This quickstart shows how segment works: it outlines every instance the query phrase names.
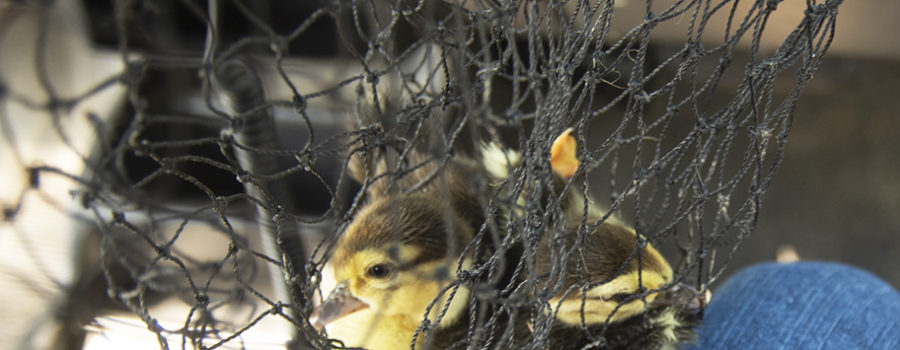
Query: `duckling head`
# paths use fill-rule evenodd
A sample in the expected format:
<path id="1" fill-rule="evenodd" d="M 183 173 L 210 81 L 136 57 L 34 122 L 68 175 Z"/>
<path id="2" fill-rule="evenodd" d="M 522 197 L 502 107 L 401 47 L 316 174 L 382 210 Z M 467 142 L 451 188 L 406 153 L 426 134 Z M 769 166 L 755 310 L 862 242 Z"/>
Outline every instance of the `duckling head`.
<path id="1" fill-rule="evenodd" d="M 437 329 L 453 324 L 464 314 L 469 292 L 463 285 L 455 290 L 448 286 L 455 281 L 457 269 L 471 267 L 471 257 L 460 257 L 463 248 L 472 238 L 472 227 L 430 191 L 381 196 L 360 211 L 337 244 L 331 259 L 337 286 L 314 313 L 312 321 L 317 328 L 325 327 L 330 335 L 341 340 L 348 346 L 360 346 L 372 349 L 408 348 L 415 332 L 424 319 L 434 322 L 440 318 Z M 448 310 L 440 317 L 445 306 Z M 419 335 L 418 342 L 425 336 Z"/>
<path id="2" fill-rule="evenodd" d="M 557 247 L 550 247 L 552 240 L 547 239 L 542 242 L 535 260 L 537 272 L 548 272 L 558 268 L 562 287 L 549 301 L 557 320 L 572 326 L 597 325 L 620 322 L 641 313 L 658 298 L 666 286 L 672 281 L 673 270 L 663 256 L 651 244 L 635 244 L 638 237 L 635 232 L 623 226 L 604 222 L 593 231 L 579 237 L 574 228 L 561 240 L 557 240 Z"/>
<path id="3" fill-rule="evenodd" d="M 557 271 L 557 276 L 561 276 L 562 288 L 549 301 L 557 314 L 556 319 L 568 325 L 593 325 L 617 322 L 628 319 L 640 313 L 660 295 L 660 291 L 672 281 L 673 271 L 666 259 L 648 242 L 613 216 L 609 215 L 592 200 L 585 200 L 584 195 L 570 186 L 560 205 L 568 225 L 566 230 L 557 237 L 544 237 L 536 253 L 536 270 L 539 274 L 560 270 L 560 266 L 565 266 L 564 271 Z M 577 142 L 572 135 L 573 129 L 567 129 L 554 140 L 551 149 L 550 161 L 557 189 L 561 189 L 576 174 L 580 164 L 576 156 Z M 579 234 L 580 229 L 576 223 L 581 222 L 583 214 L 587 214 L 587 222 L 595 226 L 592 231 Z"/>

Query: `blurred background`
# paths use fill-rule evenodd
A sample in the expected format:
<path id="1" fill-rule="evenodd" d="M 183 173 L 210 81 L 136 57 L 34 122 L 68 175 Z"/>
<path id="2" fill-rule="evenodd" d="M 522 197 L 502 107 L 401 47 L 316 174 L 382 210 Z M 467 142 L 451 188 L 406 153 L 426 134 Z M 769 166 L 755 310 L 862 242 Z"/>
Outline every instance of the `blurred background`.
<path id="1" fill-rule="evenodd" d="M 736 255 L 734 268 L 771 258 L 780 245 L 792 245 L 803 260 L 838 261 L 865 268 L 900 289 L 900 181 L 900 101 L 894 97 L 900 85 L 900 41 L 883 33 L 900 30 L 900 22 L 893 20 L 894 14 L 900 13 L 900 4 L 886 1 L 870 2 L 848 1 L 840 7 L 834 44 L 825 61 L 800 99 L 783 165 L 768 191 L 757 230 Z M 785 1 L 782 6 L 798 5 L 793 1 Z"/>
<path id="2" fill-rule="evenodd" d="M 75 231 L 83 231 L 91 215 L 78 202 L 84 200 L 71 179 L 61 174 L 83 174 L 97 139 L 96 120 L 111 121 L 105 128 L 123 128 L 107 117 L 122 113 L 127 96 L 117 82 L 130 78 L 122 64 L 114 10 L 107 0 L 55 2 L 48 16 L 38 16 L 27 2 L 0 2 L 0 107 L 4 107 L 0 151 L 0 196 L 5 220 L 0 226 L 0 323 L 8 326 L 0 330 L 0 343 L 9 348 L 53 348 L 52 343 L 33 341 L 57 330 L 40 327 L 58 314 L 49 304 L 61 303 L 61 293 L 79 273 L 77 261 L 87 254 L 75 248 L 85 244 Z M 755 232 L 741 244 L 729 265 L 726 276 L 754 263 L 772 261 L 778 251 L 795 251 L 801 260 L 839 261 L 864 268 L 900 288 L 900 97 L 900 41 L 892 35 L 900 32 L 900 1 L 849 1 L 840 8 L 834 41 L 824 61 L 798 102 L 783 164 L 767 192 Z M 344 54 L 333 29 L 323 25 L 292 41 L 290 50 L 295 59 L 284 68 L 304 86 L 319 86 L 344 79 L 357 72 L 351 61 L 330 59 Z M 161 20 L 153 15 L 163 14 L 171 3 L 164 1 L 157 4 L 139 3 L 147 18 L 133 29 L 142 35 L 131 38 L 133 47 L 148 47 L 156 35 L 171 40 L 172 56 L 203 45 L 205 28 L 184 13 Z M 151 106 L 181 100 L 174 108 L 187 115 L 204 111 L 199 88 L 183 90 L 183 86 L 197 85 L 196 70 L 176 67 L 151 77 L 145 88 L 157 90 L 158 101 L 141 101 Z M 773 51 L 803 15 L 807 1 L 786 0 L 769 22 L 763 50 Z M 269 25 L 282 32 L 296 25 L 296 19 L 310 16 L 316 6 L 273 1 L 257 6 L 277 15 Z M 321 99 L 307 107 L 325 136 L 341 131 L 342 116 L 335 112 L 340 99 Z M 616 1 L 617 25 L 610 32 L 620 36 L 642 17 L 643 1 Z M 86 118 L 46 117 L 41 101 L 60 96 L 76 96 L 81 103 L 56 108 Z M 327 194 L 322 186 L 311 185 L 306 195 L 312 199 L 298 210 L 316 215 L 327 211 Z M 682 44 L 683 37 L 677 31 L 658 30 L 653 37 L 655 49 L 663 53 Z M 290 145 L 301 145 L 307 137 L 302 126 L 289 124 L 278 131 Z M 135 181 L 153 171 L 141 159 L 125 159 Z M 220 40 L 233 43 L 254 29 L 250 22 L 243 27 L 231 27 Z M 213 246 L 220 252 L 226 250 L 227 239 L 210 237 L 180 244 Z M 188 196 L 183 189 L 163 183 L 159 185 L 159 199 Z M 728 99 L 741 81 L 724 78 L 716 93 Z M 217 136 L 218 125 L 181 130 L 184 134 Z M 326 160 L 316 165 L 322 174 L 336 174 L 342 164 Z M 276 106 L 275 118 L 289 119 L 291 106 Z M 231 179 L 216 185 L 239 193 L 241 184 Z M 266 87 L 270 95 L 290 97 L 284 88 Z M 47 167 L 40 177 L 22 167 Z M 292 178 L 292 182 L 317 183 L 318 178 Z M 244 231 L 256 230 L 250 222 L 236 222 Z M 263 267 L 255 278 L 268 279 L 268 272 Z M 34 43 L 47 39 L 49 50 Z M 286 334 L 284 323 L 271 326 Z M 788 84 L 776 94 L 789 94 Z M 154 29 L 142 34 L 141 24 Z M 260 247 L 264 243 L 250 241 L 249 246 Z M 66 130 L 62 139 L 53 130 Z M 159 25 L 172 32 L 160 34 Z M 336 184 L 336 175 L 324 181 Z M 264 293 L 278 293 L 262 286 Z M 214 154 L 216 149 L 196 151 Z"/>

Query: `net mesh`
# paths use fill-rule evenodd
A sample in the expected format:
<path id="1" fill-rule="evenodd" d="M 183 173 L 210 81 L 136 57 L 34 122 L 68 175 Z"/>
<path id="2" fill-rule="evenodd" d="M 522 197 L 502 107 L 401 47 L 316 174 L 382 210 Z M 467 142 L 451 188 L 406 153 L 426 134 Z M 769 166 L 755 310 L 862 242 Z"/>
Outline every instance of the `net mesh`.
<path id="1" fill-rule="evenodd" d="M 163 348 L 259 348 L 250 335 L 278 328 L 286 331 L 264 339 L 273 347 L 326 348 L 341 345 L 309 325 L 310 313 L 328 291 L 327 262 L 337 241 L 367 199 L 347 170 L 353 158 L 389 144 L 402 154 L 425 150 L 438 175 L 454 157 L 476 157 L 481 144 L 497 143 L 521 153 L 522 165 L 482 200 L 485 212 L 509 212 L 504 221 L 486 225 L 477 234 L 503 236 L 492 245 L 474 239 L 466 248 L 489 257 L 455 276 L 472 291 L 470 299 L 490 303 L 494 315 L 470 324 L 461 348 L 546 348 L 552 316 L 546 312 L 548 297 L 518 283 L 485 283 L 508 266 L 501 253 L 518 246 L 535 247 L 562 213 L 558 203 L 516 201 L 519 191 L 553 191 L 548 155 L 554 138 L 573 127 L 581 167 L 570 187 L 591 197 L 639 234 L 638 245 L 653 243 L 674 266 L 674 281 L 705 290 L 724 275 L 730 258 L 755 228 L 763 196 L 782 160 L 798 98 L 820 63 L 832 39 L 839 0 L 809 1 L 797 8 L 777 1 L 450 1 L 189 1 L 11 2 L 0 5 L 0 45 L 20 51 L 6 54 L 0 79 L 0 117 L 7 171 L 21 179 L 3 190 L 4 235 L 26 243 L 35 238 L 22 224 L 36 201 L 67 218 L 61 234 L 75 258 L 69 277 L 52 283 L 65 293 L 53 304 L 55 319 L 62 323 L 54 344 L 80 349 L 87 327 L 110 333 L 109 326 L 130 322 L 97 316 L 135 315 L 134 332 L 147 334 Z M 501 317 L 520 319 L 530 327 L 527 344 L 515 343 L 522 334 Z M 399 179 L 422 165 L 411 161 L 381 176 Z M 26 252 L 22 262 L 50 275 L 40 254 Z M 529 281 L 543 279 L 525 263 L 512 262 Z M 89 53 L 68 56 L 80 42 Z M 179 312 L 156 311 L 164 303 Z M 76 30 L 59 29 L 72 21 Z"/>

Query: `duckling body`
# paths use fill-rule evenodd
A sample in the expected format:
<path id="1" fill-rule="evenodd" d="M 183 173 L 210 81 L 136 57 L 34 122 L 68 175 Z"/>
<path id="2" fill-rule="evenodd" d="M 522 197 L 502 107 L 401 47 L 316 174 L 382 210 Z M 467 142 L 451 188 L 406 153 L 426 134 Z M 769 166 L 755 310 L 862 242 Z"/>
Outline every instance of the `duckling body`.
<path id="1" fill-rule="evenodd" d="M 673 270 L 665 258 L 646 240 L 598 205 L 574 184 L 567 184 L 577 173 L 576 143 L 569 129 L 561 134 L 551 148 L 550 163 L 555 178 L 551 195 L 558 196 L 562 222 L 556 225 L 543 235 L 534 250 L 534 274 L 522 277 L 525 281 L 531 276 L 537 276 L 537 293 L 550 296 L 548 300 L 549 308 L 544 310 L 552 320 L 552 324 L 531 325 L 544 328 L 535 332 L 547 333 L 546 349 L 664 349 L 691 338 L 691 327 L 699 320 L 698 306 L 680 310 L 678 306 L 697 305 L 686 300 L 697 295 L 689 295 L 687 288 L 672 288 Z M 518 159 L 518 154 L 507 154 L 505 158 Z"/>
<path id="2" fill-rule="evenodd" d="M 699 320 L 701 305 L 678 308 L 690 304 L 689 298 L 694 297 L 690 290 L 671 287 L 672 271 L 665 259 L 649 244 L 642 250 L 640 259 L 636 255 L 635 241 L 638 237 L 628 229 L 618 225 L 603 223 L 593 231 L 579 238 L 576 230 L 568 231 L 562 247 L 572 249 L 572 253 L 563 264 L 561 288 L 549 301 L 555 319 L 548 336 L 549 349 L 673 349 L 676 343 L 692 340 L 693 334 L 691 330 Z M 538 273 L 551 271 L 552 255 L 543 241 L 536 256 L 536 269 Z"/>
<path id="3" fill-rule="evenodd" d="M 551 328 L 548 338 L 550 342 L 549 349 L 567 350 L 596 349 L 634 350 L 657 349 L 666 350 L 675 349 L 677 343 L 691 340 L 694 336 L 692 328 L 698 321 L 697 316 L 678 315 L 678 311 L 670 309 L 654 308 L 647 311 L 646 317 L 637 316 L 611 324 L 606 328 L 602 325 L 591 325 L 583 328 L 563 325 L 557 325 Z"/>

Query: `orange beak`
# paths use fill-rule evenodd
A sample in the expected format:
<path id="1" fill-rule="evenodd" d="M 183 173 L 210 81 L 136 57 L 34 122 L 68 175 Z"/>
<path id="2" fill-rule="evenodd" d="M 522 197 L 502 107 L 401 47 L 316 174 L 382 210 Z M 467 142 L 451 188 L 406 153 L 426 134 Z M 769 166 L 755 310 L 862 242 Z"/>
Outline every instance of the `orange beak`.
<path id="1" fill-rule="evenodd" d="M 350 292 L 346 281 L 337 285 L 323 302 L 311 313 L 310 321 L 317 330 L 320 330 L 335 320 L 352 313 L 363 309 L 368 308 L 368 304 L 355 297 Z"/>

